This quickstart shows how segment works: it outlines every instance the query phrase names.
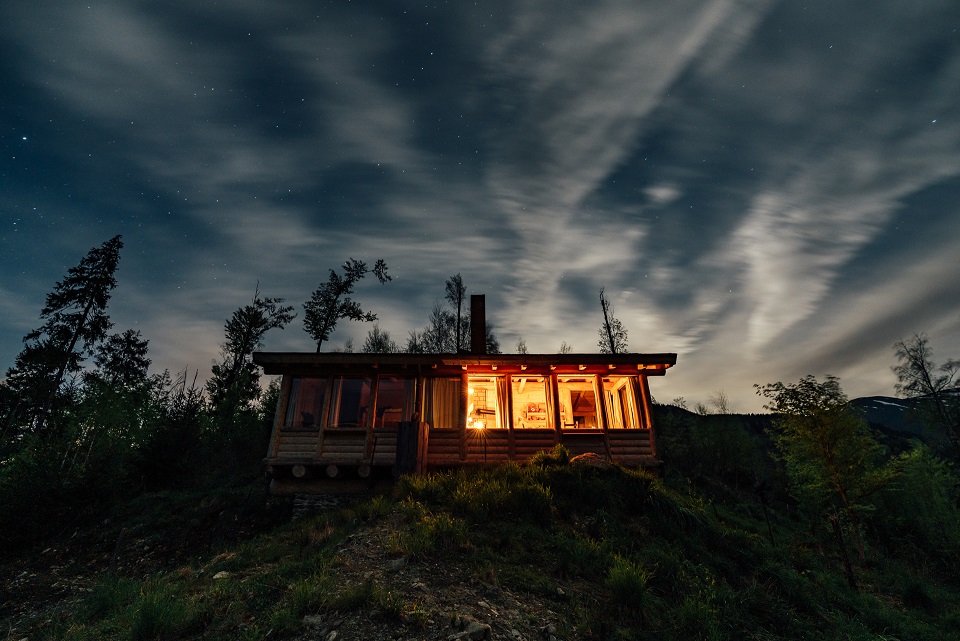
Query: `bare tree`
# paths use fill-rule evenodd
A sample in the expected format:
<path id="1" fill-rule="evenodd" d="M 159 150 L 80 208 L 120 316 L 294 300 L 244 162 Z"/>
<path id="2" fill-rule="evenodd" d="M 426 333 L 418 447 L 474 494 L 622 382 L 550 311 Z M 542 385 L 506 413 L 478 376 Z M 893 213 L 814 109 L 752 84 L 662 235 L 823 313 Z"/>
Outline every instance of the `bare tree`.
<path id="1" fill-rule="evenodd" d="M 410 331 L 404 352 L 412 353 L 460 353 L 470 351 L 470 333 L 471 321 L 469 313 L 464 313 L 463 306 L 466 289 L 459 273 L 447 280 L 445 298 L 450 304 L 453 310 L 447 309 L 440 301 L 436 302 L 431 310 L 426 327 L 419 331 Z M 486 349 L 489 354 L 499 353 L 499 342 L 494 333 L 492 324 L 487 322 L 485 327 Z"/>
<path id="2" fill-rule="evenodd" d="M 516 347 L 516 353 L 519 354 L 524 354 L 524 355 L 529 353 L 525 340 L 521 337 L 518 341 Z"/>
<path id="3" fill-rule="evenodd" d="M 427 349 L 425 343 L 425 339 L 422 332 L 418 332 L 415 330 L 410 330 L 408 336 L 407 342 L 403 351 L 407 353 L 427 353 Z"/>
<path id="4" fill-rule="evenodd" d="M 572 346 L 565 341 L 562 341 L 558 351 L 559 354 L 567 354 L 572 353 Z"/>
<path id="5" fill-rule="evenodd" d="M 499 339 L 495 336 L 494 326 L 489 320 L 485 324 L 485 341 L 487 354 L 497 354 L 501 353 Z"/>
<path id="6" fill-rule="evenodd" d="M 600 291 L 600 298 L 604 319 L 603 325 L 599 331 L 600 338 L 598 344 L 601 353 L 608 353 L 612 354 L 625 353 L 628 347 L 627 342 L 627 331 L 619 320 L 613 314 L 613 309 L 609 301 L 605 298 L 603 288 Z"/>
<path id="7" fill-rule="evenodd" d="M 944 431 L 954 448 L 960 453 L 960 397 L 957 389 L 960 370 L 960 361 L 950 360 L 937 368 L 933 362 L 928 337 L 922 332 L 906 340 L 902 339 L 894 344 L 893 348 L 899 364 L 891 368 L 899 380 L 894 389 L 903 397 L 923 399 L 927 417 Z"/>
<path id="8" fill-rule="evenodd" d="M 352 337 L 348 337 L 343 344 L 339 346 L 332 349 L 331 352 L 336 353 L 354 353 L 354 342 Z"/>
<path id="9" fill-rule="evenodd" d="M 379 325 L 375 323 L 373 327 L 368 333 L 364 342 L 361 348 L 361 352 L 368 353 L 395 353 L 400 351 L 396 343 L 390 336 L 389 332 L 382 330 Z"/>
<path id="10" fill-rule="evenodd" d="M 466 291 L 461 275 L 458 273 L 447 280 L 445 285 L 446 291 L 445 295 L 446 299 L 456 311 L 455 320 L 455 330 L 456 352 L 466 348 L 465 339 L 467 332 L 463 332 L 462 315 L 462 309 Z"/>
<path id="11" fill-rule="evenodd" d="M 718 414 L 730 414 L 729 400 L 726 394 L 723 390 L 718 390 L 712 394 L 708 398 L 709 405 L 713 406 Z"/>
<path id="12" fill-rule="evenodd" d="M 427 326 L 421 333 L 425 350 L 429 353 L 453 353 L 457 352 L 456 341 L 455 318 L 452 313 L 445 309 L 441 303 L 437 302 L 432 309 L 429 317 Z"/>

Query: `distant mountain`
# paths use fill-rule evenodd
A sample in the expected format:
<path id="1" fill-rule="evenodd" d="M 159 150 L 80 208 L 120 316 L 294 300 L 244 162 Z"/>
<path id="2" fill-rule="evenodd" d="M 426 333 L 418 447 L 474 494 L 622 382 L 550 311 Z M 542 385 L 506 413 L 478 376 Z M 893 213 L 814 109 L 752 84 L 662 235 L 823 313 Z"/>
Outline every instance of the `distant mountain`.
<path id="1" fill-rule="evenodd" d="M 912 398 L 906 399 L 882 396 L 854 398 L 850 403 L 861 411 L 866 421 L 871 424 L 874 428 L 906 443 L 914 437 L 929 438 L 919 415 L 918 406 L 922 399 Z M 764 433 L 770 427 L 774 418 L 773 414 L 748 414 L 714 415 L 699 417 L 709 423 L 735 417 L 752 434 Z M 688 410 L 672 405 L 655 405 L 654 410 L 659 429 L 669 429 L 671 419 L 688 419 L 699 416 Z"/>
<path id="2" fill-rule="evenodd" d="M 919 436 L 925 436 L 925 428 L 919 417 L 918 408 L 919 402 L 923 399 L 911 398 L 897 398 L 881 396 L 871 396 L 858 398 L 851 400 L 851 404 L 860 409 L 869 423 L 883 427 L 890 431 Z"/>

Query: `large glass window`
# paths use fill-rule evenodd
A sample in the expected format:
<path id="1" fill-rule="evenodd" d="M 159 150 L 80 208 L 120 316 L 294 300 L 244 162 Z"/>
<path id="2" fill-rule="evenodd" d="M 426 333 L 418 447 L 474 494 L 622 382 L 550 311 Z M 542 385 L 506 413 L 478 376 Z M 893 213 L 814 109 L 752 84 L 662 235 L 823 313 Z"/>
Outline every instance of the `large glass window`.
<path id="1" fill-rule="evenodd" d="M 371 378 L 353 378 L 337 377 L 334 382 L 331 399 L 329 427 L 366 427 L 368 423 L 368 414 L 371 398 Z"/>
<path id="2" fill-rule="evenodd" d="M 380 377 L 378 383 L 374 428 L 397 428 L 401 421 L 410 421 L 414 412 L 416 383 L 415 379 L 409 378 Z"/>
<path id="3" fill-rule="evenodd" d="M 423 421 L 433 428 L 459 428 L 461 408 L 461 395 L 462 383 L 460 377 L 454 378 L 433 378 L 425 379 Z"/>
<path id="4" fill-rule="evenodd" d="M 468 381 L 468 398 L 467 427 L 471 429 L 483 429 L 500 428 L 505 425 L 503 411 L 506 405 L 506 392 L 503 377 L 485 377 L 469 376 Z"/>
<path id="5" fill-rule="evenodd" d="M 292 379 L 289 398 L 286 410 L 284 424 L 284 428 L 316 429 L 320 428 L 323 407 L 328 385 L 328 378 L 297 378 Z"/>
<path id="6" fill-rule="evenodd" d="M 558 397 L 562 427 L 566 429 L 598 429 L 600 425 L 597 414 L 597 399 L 593 377 L 568 377 L 560 376 L 558 380 Z"/>
<path id="7" fill-rule="evenodd" d="M 546 391 L 545 378 L 541 376 L 513 376 L 511 380 L 512 403 L 513 413 L 513 426 L 518 429 L 531 428 L 548 428 L 551 423 L 548 419 L 548 409 Z"/>
<path id="8" fill-rule="evenodd" d="M 640 428 L 636 404 L 635 385 L 635 377 L 603 377 L 604 392 L 608 414 L 609 425 L 610 429 L 629 428 Z"/>

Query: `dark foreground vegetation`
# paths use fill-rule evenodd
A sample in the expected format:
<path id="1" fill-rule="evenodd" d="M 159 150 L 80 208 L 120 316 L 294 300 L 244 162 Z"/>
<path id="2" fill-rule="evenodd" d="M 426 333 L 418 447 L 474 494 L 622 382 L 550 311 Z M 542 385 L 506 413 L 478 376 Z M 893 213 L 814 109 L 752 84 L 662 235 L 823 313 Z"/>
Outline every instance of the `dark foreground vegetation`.
<path id="1" fill-rule="evenodd" d="M 950 639 L 960 627 L 960 582 L 955 571 L 960 552 L 954 476 L 923 449 L 914 450 L 904 462 L 902 475 L 876 495 L 875 508 L 860 521 L 866 548 L 861 562 L 848 541 L 857 587 L 849 584 L 832 529 L 785 492 L 783 470 L 766 453 L 762 438 L 734 419 L 722 428 L 689 414 L 664 417 L 666 457 L 682 435 L 687 447 L 674 451 L 674 462 L 663 478 L 613 467 L 570 462 L 562 446 L 524 467 L 508 466 L 403 478 L 391 491 L 290 522 L 290 504 L 266 498 L 263 482 L 240 476 L 207 487 L 150 493 L 116 505 L 102 521 L 74 525 L 4 563 L 3 631 L 10 639 L 259 639 L 372 638 L 444 639 L 473 630 L 481 639 L 489 625 L 491 638 L 623 639 Z M 738 439 L 725 464 L 691 473 L 686 465 L 713 442 Z"/>

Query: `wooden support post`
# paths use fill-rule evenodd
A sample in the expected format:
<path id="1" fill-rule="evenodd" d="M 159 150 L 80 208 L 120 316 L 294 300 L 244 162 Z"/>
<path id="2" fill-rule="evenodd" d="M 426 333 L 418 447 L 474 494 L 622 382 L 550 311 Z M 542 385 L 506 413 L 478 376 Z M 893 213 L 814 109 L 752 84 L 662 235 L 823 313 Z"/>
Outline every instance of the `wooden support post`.
<path id="1" fill-rule="evenodd" d="M 335 378 L 329 377 L 327 381 L 325 394 L 320 415 L 317 419 L 317 424 L 319 428 L 318 440 L 315 455 L 318 459 L 322 456 L 324 437 L 328 424 L 331 400 L 333 394 Z"/>
<path id="2" fill-rule="evenodd" d="M 459 421 L 459 459 L 464 461 L 467 457 L 467 431 L 468 409 L 470 397 L 468 392 L 469 386 L 468 374 L 464 373 L 461 376 L 461 407 Z"/>
<path id="3" fill-rule="evenodd" d="M 415 415 L 414 420 L 418 428 L 417 459 L 417 466 L 415 471 L 417 475 L 423 475 L 426 471 L 429 441 L 428 426 L 419 420 L 419 415 Z"/>
<path id="4" fill-rule="evenodd" d="M 562 443 L 562 418 L 560 410 L 560 399 L 558 383 L 558 378 L 556 374 L 549 375 L 550 387 L 550 391 L 552 398 L 552 415 L 558 443 Z"/>
<path id="5" fill-rule="evenodd" d="M 513 403 L 513 398 L 512 377 L 508 374 L 505 378 L 506 404 L 504 410 L 506 413 L 506 420 L 508 431 L 508 460 L 515 460 L 514 410 Z"/>
<path id="6" fill-rule="evenodd" d="M 279 448 L 282 427 L 285 421 L 286 410 L 289 405 L 289 400 L 293 377 L 289 375 L 283 375 L 281 385 L 281 392 L 278 399 L 275 411 L 272 436 L 268 451 L 268 457 L 273 457 L 277 455 Z"/>
<path id="7" fill-rule="evenodd" d="M 371 457 L 375 448 L 375 441 L 374 430 L 376 427 L 376 422 L 377 418 L 376 413 L 378 399 L 380 376 L 376 375 L 371 378 L 372 391 L 371 389 L 370 410 L 367 412 L 370 417 L 369 424 L 365 426 L 367 431 L 365 442 L 365 451 L 366 455 Z"/>
<path id="8" fill-rule="evenodd" d="M 602 375 L 594 375 L 594 383 L 597 406 L 597 414 L 603 434 L 603 441 L 606 454 L 608 460 L 613 461 L 613 458 L 610 446 L 608 430 L 609 424 L 608 420 L 609 416 L 607 409 L 606 396 L 603 384 Z"/>
<path id="9" fill-rule="evenodd" d="M 641 419 L 643 424 L 650 433 L 650 440 L 651 456 L 657 458 L 657 453 L 656 438 L 652 415 L 652 405 L 650 399 L 650 393 L 646 374 L 640 374 L 638 381 L 643 418 Z"/>

